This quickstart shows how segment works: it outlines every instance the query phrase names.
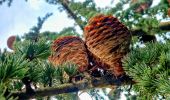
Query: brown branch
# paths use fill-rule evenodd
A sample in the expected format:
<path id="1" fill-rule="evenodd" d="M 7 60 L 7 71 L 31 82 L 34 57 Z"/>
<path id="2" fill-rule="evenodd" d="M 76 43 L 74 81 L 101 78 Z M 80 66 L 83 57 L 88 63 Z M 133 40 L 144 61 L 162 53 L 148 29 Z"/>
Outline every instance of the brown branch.
<path id="1" fill-rule="evenodd" d="M 69 1 L 67 0 L 59 0 L 59 2 L 67 12 L 75 21 L 79 26 L 81 29 L 82 31 L 84 29 L 83 25 L 78 21 L 82 21 L 80 20 L 79 19 L 76 14 L 72 11 L 68 5 Z"/>
<path id="2" fill-rule="evenodd" d="M 170 21 L 166 22 L 161 22 L 159 26 L 160 29 L 164 31 L 170 31 Z"/>
<path id="3" fill-rule="evenodd" d="M 106 76 L 108 77 L 98 78 L 93 78 L 89 80 L 85 80 L 74 83 L 63 84 L 63 85 L 52 87 L 45 88 L 43 89 L 35 90 L 35 92 L 31 94 L 29 94 L 25 92 L 16 92 L 11 94 L 11 96 L 15 97 L 19 97 L 17 98 L 20 100 L 41 97 L 49 96 L 65 93 L 77 92 L 81 90 L 88 89 L 96 87 L 101 87 L 111 85 L 116 86 L 124 84 L 130 84 L 132 82 L 130 78 L 126 76 L 122 77 L 117 79 L 112 77 Z"/>
<path id="4" fill-rule="evenodd" d="M 160 29 L 162 31 L 170 31 L 170 21 L 166 22 L 160 22 L 158 29 Z M 140 36 L 148 33 L 145 32 L 141 29 L 132 29 L 131 32 L 133 36 Z"/>

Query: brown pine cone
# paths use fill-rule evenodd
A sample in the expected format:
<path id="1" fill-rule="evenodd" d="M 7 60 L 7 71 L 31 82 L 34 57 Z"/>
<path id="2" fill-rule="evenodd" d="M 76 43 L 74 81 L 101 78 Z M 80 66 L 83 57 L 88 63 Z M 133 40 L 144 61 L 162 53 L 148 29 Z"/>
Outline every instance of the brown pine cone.
<path id="1" fill-rule="evenodd" d="M 13 46 L 15 39 L 16 41 L 16 36 L 10 36 L 7 41 L 7 45 L 9 49 L 14 50 Z"/>
<path id="2" fill-rule="evenodd" d="M 90 19 L 87 26 L 85 27 L 84 31 L 85 41 L 88 49 L 92 54 L 97 61 L 95 62 L 99 63 L 100 66 L 109 71 L 116 76 L 120 76 L 124 74 L 121 61 L 122 57 L 126 55 L 126 54 L 129 50 L 130 43 L 131 39 L 131 35 L 129 31 L 125 25 L 118 21 L 118 19 L 112 16 L 102 15 L 103 14 L 99 15 L 98 15 Z M 100 64 L 101 63 L 103 64 Z"/>
<path id="3" fill-rule="evenodd" d="M 87 50 L 85 46 L 84 42 L 81 38 L 74 36 L 64 36 L 66 37 L 62 37 L 55 40 L 52 45 L 52 52 L 53 52 L 51 56 L 50 55 L 49 60 L 52 64 L 57 65 L 59 65 L 64 63 L 69 62 L 76 64 L 78 67 L 78 71 L 81 72 L 85 72 L 83 71 L 87 70 L 89 63 L 88 57 Z"/>

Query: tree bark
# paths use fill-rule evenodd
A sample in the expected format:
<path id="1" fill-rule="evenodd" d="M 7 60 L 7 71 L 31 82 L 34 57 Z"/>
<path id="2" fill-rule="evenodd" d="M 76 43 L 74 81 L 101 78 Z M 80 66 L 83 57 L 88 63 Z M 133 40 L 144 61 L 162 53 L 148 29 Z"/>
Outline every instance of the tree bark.
<path id="1" fill-rule="evenodd" d="M 164 31 L 170 31 L 170 21 L 166 21 L 168 22 L 162 22 L 159 24 L 159 28 Z"/>
<path id="2" fill-rule="evenodd" d="M 160 31 L 165 31 L 166 32 L 170 31 L 170 21 L 166 21 L 168 22 L 160 22 L 159 27 L 158 25 L 158 29 L 162 30 Z M 147 33 L 140 29 L 132 29 L 131 32 L 133 36 L 140 36 L 146 34 L 147 34 Z"/>
<path id="3" fill-rule="evenodd" d="M 108 77 L 107 75 L 107 77 L 97 78 L 93 78 L 89 80 L 85 79 L 81 81 L 79 81 L 75 83 L 71 83 L 61 84 L 60 86 L 50 87 L 42 89 L 37 90 L 36 89 L 34 93 L 29 94 L 25 92 L 13 92 L 11 95 L 11 97 L 18 97 L 19 100 L 23 100 L 24 98 L 24 100 L 33 98 L 49 96 L 60 94 L 66 93 L 77 92 L 81 90 L 93 88 L 97 87 L 101 87 L 116 86 L 126 84 L 131 84 L 132 82 L 132 81 L 128 76 L 124 76 L 119 78 Z"/>

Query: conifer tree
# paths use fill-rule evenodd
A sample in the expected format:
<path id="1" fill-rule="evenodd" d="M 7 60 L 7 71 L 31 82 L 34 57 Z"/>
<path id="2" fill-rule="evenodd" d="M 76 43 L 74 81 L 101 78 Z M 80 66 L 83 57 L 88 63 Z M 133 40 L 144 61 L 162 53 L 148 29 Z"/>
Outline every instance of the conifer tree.
<path id="1" fill-rule="evenodd" d="M 8 41 L 9 46 L 13 48 L 11 53 L 5 49 L 0 51 L 0 100 L 10 99 L 11 100 L 16 99 L 20 99 L 20 100 L 33 98 L 40 99 L 46 99 L 55 98 L 58 100 L 79 100 L 79 94 L 83 93 L 87 93 L 96 100 L 105 100 L 103 94 L 111 100 L 116 100 L 121 98 L 121 94 L 124 94 L 128 100 L 148 100 L 155 99 L 166 100 L 170 99 L 170 42 L 169 35 L 170 27 L 169 14 L 170 4 L 169 0 L 120 0 L 116 5 L 114 0 L 111 2 L 113 6 L 103 8 L 97 7 L 95 2 L 92 0 L 85 0 L 84 2 L 75 0 L 45 0 L 46 3 L 57 6 L 59 11 L 65 11 L 70 19 L 75 21 L 75 26 L 72 27 L 65 28 L 59 32 L 52 32 L 48 31 L 44 32 L 39 32 L 43 24 L 52 14 L 48 13 L 43 17 L 39 17 L 37 25 L 30 29 L 30 31 L 23 36 L 13 36 L 12 41 Z M 110 73 L 108 69 L 108 61 L 106 57 L 94 56 L 92 51 L 89 51 L 95 49 L 86 44 L 90 38 L 85 38 L 76 31 L 75 27 L 79 26 L 82 31 L 87 33 L 102 34 L 110 32 L 106 32 L 111 25 L 113 29 L 110 31 L 117 34 L 121 37 L 121 33 L 125 31 L 131 35 L 127 40 L 129 48 L 127 50 L 120 62 L 123 71 L 120 77 L 114 76 L 114 72 Z M 64 46 L 70 46 L 74 44 L 76 46 L 77 40 L 64 39 L 57 45 L 52 42 L 65 36 L 76 37 L 81 41 L 85 41 L 83 47 L 87 49 L 86 61 L 88 59 L 89 64 L 85 67 L 86 69 L 81 72 L 77 70 L 79 66 L 72 62 L 66 62 L 64 58 L 62 59 L 64 63 L 57 65 L 53 64 L 48 60 L 50 55 L 54 55 L 55 57 L 64 51 Z M 114 16 L 114 20 L 110 22 L 109 18 L 104 20 L 100 19 L 90 19 L 95 16 L 101 14 L 108 16 Z M 0 2 L 1 5 L 7 3 L 9 7 L 12 5 L 13 0 L 4 0 Z M 91 44 L 103 43 L 96 40 L 90 40 Z M 76 62 L 82 60 L 81 57 L 71 58 Z M 102 26 L 98 25 L 100 23 L 93 23 L 91 22 L 105 22 Z M 123 50 L 117 47 L 111 50 Z M 157 41 L 161 36 L 164 41 Z M 108 94 L 107 88 L 113 89 Z M 160 2 L 156 5 L 153 5 L 155 1 Z M 64 55 L 64 57 L 67 57 L 67 51 Z M 51 49 L 52 45 L 57 48 Z M 116 51 L 115 56 L 117 52 L 123 52 L 121 51 Z M 118 46 L 122 46 L 124 45 L 118 44 Z M 100 3 L 100 0 L 96 1 Z M 91 26 L 89 28 L 89 22 Z M 104 46 L 102 50 L 105 50 Z M 118 43 L 120 42 L 117 38 Z"/>

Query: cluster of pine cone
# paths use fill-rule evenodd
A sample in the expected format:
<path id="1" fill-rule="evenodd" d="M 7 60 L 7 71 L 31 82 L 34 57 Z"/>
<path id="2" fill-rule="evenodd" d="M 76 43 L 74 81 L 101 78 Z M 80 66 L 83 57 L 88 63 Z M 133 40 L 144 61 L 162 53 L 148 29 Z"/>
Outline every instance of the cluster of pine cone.
<path id="1" fill-rule="evenodd" d="M 70 62 L 75 63 L 78 67 L 78 71 L 81 73 L 87 71 L 91 71 L 92 73 L 95 69 L 99 68 L 109 72 L 110 73 L 117 77 L 124 75 L 124 71 L 122 67 L 121 59 L 126 55 L 129 50 L 130 43 L 131 39 L 131 35 L 130 32 L 125 25 L 122 24 L 117 18 L 113 17 L 113 16 L 100 14 L 95 16 L 89 20 L 88 24 L 85 26 L 84 31 L 84 36 L 85 40 L 84 42 L 81 38 L 74 36 L 69 36 L 61 37 L 55 40 L 52 45 L 51 47 L 52 49 L 52 53 L 49 59 L 50 62 L 55 65 L 59 65 L 64 63 L 66 62 Z"/>

